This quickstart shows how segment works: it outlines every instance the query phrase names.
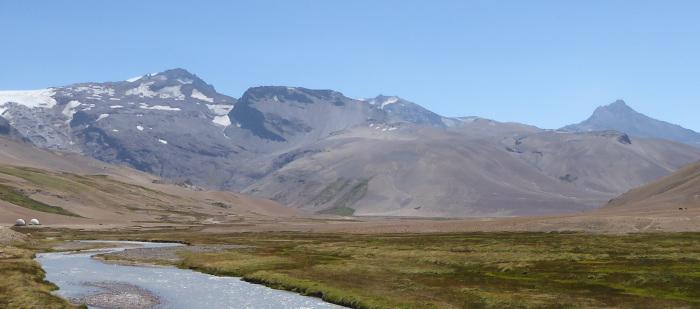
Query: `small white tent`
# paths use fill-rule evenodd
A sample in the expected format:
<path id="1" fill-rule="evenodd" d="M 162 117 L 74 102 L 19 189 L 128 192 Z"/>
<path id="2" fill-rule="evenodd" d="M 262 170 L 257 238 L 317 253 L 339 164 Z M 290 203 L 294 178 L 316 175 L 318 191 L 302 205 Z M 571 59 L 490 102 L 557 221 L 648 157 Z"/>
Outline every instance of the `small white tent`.
<path id="1" fill-rule="evenodd" d="M 26 226 L 26 222 L 22 219 L 17 219 L 15 223 L 15 226 Z"/>
<path id="2" fill-rule="evenodd" d="M 31 219 L 29 223 L 29 225 L 40 225 L 39 221 L 37 220 L 39 219 Z"/>

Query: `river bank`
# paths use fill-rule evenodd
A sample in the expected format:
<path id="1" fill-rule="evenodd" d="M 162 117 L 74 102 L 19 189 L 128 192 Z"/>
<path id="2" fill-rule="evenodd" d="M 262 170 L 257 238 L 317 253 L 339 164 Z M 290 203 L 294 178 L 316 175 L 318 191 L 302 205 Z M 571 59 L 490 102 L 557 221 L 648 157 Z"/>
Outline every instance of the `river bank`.
<path id="1" fill-rule="evenodd" d="M 133 248 L 134 242 L 129 242 L 130 248 L 117 248 L 92 250 L 73 252 L 57 252 L 37 254 L 36 262 L 41 263 L 46 273 L 46 280 L 54 283 L 60 287 L 56 294 L 70 300 L 73 304 L 109 308 L 193 308 L 197 307 L 226 308 L 341 308 L 316 298 L 307 297 L 286 291 L 275 290 L 259 285 L 251 284 L 234 277 L 218 277 L 185 269 L 155 265 L 150 263 L 177 263 L 177 252 L 206 253 L 245 248 L 245 246 L 226 245 L 208 246 L 181 246 L 171 243 L 138 243 L 143 247 Z M 140 259 L 137 263 L 109 260 L 114 255 Z M 101 255 L 101 258 L 94 258 L 95 255 Z"/>

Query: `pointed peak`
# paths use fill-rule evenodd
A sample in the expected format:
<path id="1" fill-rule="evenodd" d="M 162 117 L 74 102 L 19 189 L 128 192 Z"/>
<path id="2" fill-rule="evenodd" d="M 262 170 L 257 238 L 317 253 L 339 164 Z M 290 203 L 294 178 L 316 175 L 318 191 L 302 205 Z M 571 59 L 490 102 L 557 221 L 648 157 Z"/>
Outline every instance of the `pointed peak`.
<path id="1" fill-rule="evenodd" d="M 620 107 L 627 106 L 625 102 L 622 100 L 619 99 L 614 102 L 608 105 L 608 106 L 615 107 Z"/>
<path id="2" fill-rule="evenodd" d="M 634 110 L 630 107 L 622 100 L 619 100 L 619 99 L 614 102 L 605 106 L 601 106 L 596 109 L 594 113 L 597 112 L 604 111 L 620 113 L 629 112 L 634 112 Z"/>

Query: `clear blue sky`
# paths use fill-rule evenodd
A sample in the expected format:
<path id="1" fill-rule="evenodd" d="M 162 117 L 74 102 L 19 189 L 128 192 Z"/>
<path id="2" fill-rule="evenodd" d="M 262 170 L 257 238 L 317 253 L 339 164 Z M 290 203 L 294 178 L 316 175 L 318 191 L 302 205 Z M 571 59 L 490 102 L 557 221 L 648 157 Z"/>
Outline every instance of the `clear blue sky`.
<path id="1" fill-rule="evenodd" d="M 334 0 L 312 1 L 2 1 L 0 13 L 0 90 L 38 89 L 75 83 L 116 81 L 173 68 L 185 68 L 211 84 L 221 93 L 239 98 L 248 87 L 267 85 L 298 86 L 315 89 L 333 89 L 353 98 L 395 94 L 445 116 L 479 116 L 502 121 L 514 121 L 546 128 L 556 128 L 587 119 L 595 108 L 623 98 L 632 108 L 649 116 L 700 131 L 700 1 L 519 1 L 338 1 Z"/>

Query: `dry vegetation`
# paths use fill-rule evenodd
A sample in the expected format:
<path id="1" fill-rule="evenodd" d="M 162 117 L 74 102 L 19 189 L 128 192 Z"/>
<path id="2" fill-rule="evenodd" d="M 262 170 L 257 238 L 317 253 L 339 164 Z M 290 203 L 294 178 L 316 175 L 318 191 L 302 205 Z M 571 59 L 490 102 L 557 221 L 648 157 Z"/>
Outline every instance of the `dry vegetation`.
<path id="1" fill-rule="evenodd" d="M 70 305 L 68 301 L 50 293 L 58 287 L 48 282 L 44 281 L 44 272 L 40 264 L 32 260 L 34 256 L 33 250 L 23 249 L 17 245 L 26 245 L 27 243 L 9 235 L 0 229 L 0 279 L 0 308 L 35 308 L 39 309 L 58 308 L 77 308 Z M 4 242 L 3 239 L 16 239 L 13 241 Z"/>
<path id="2" fill-rule="evenodd" d="M 89 235 L 74 231 L 65 234 L 78 238 L 93 237 L 99 238 L 143 240 L 174 240 L 203 245 L 244 245 L 251 246 L 212 252 L 180 252 L 181 260 L 174 263 L 180 267 L 217 275 L 240 276 L 248 281 L 319 297 L 332 302 L 356 308 L 622 308 L 691 308 L 700 306 L 700 235 L 661 233 L 615 235 L 572 233 L 458 233 L 436 234 L 358 234 L 336 233 L 254 233 L 216 234 L 169 230 L 144 233 Z"/>

